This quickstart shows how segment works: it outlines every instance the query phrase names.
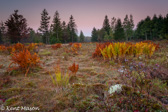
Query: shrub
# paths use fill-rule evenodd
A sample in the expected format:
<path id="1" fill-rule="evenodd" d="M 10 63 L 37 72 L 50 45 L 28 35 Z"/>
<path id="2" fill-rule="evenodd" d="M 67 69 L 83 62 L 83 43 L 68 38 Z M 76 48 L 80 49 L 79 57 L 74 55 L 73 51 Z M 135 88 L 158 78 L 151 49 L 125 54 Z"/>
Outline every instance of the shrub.
<path id="1" fill-rule="evenodd" d="M 55 44 L 51 46 L 54 50 L 55 50 L 62 47 L 62 44 L 60 43 L 56 44 Z"/>
<path id="2" fill-rule="evenodd" d="M 77 55 L 79 50 L 82 46 L 82 44 L 80 43 L 74 43 L 71 48 L 72 52 L 76 53 Z"/>
<path id="3" fill-rule="evenodd" d="M 135 58 L 135 56 L 139 58 L 140 55 L 144 54 L 150 58 L 151 58 L 151 57 L 156 49 L 155 49 L 157 45 L 152 43 L 148 43 L 140 42 L 135 44 L 122 42 L 121 43 L 117 42 L 119 43 L 111 43 L 97 44 L 96 49 L 92 56 L 93 58 L 99 56 L 103 56 L 104 59 L 109 59 L 109 60 L 113 59 L 116 60 L 120 59 L 124 59 L 127 57 L 125 56 L 129 56 L 133 55 Z"/>
<path id="4" fill-rule="evenodd" d="M 0 45 L 0 52 L 6 51 L 7 49 L 4 45 Z"/>
<path id="5" fill-rule="evenodd" d="M 79 66 L 80 65 L 73 63 L 72 66 L 69 67 L 69 69 L 72 73 L 76 74 L 77 70 L 78 72 Z"/>
<path id="6" fill-rule="evenodd" d="M 38 44 L 36 43 L 32 43 L 28 45 L 27 48 L 29 51 L 34 51 L 32 50 L 36 49 Z"/>
<path id="7" fill-rule="evenodd" d="M 53 76 L 49 73 L 51 77 L 53 84 L 58 87 L 62 88 L 67 87 L 67 86 L 69 83 L 69 74 L 68 73 L 64 74 L 64 72 L 61 72 L 61 69 L 59 65 L 55 66 L 57 67 L 54 67 L 55 72 L 55 76 Z"/>
<path id="8" fill-rule="evenodd" d="M 19 66 L 15 68 L 16 69 L 21 69 L 22 71 L 26 71 L 26 74 L 25 75 L 26 77 L 29 70 L 30 69 L 36 66 L 40 63 L 40 59 L 37 55 L 36 53 L 32 54 L 26 49 L 23 50 L 18 52 L 16 52 L 12 53 L 11 57 L 11 61 L 12 61 L 9 66 L 9 71 L 10 69 L 14 69 L 14 66 L 13 68 L 10 68 L 11 65 L 14 64 Z"/>
<path id="9" fill-rule="evenodd" d="M 97 57 L 101 57 L 102 56 L 100 48 L 101 49 L 103 49 L 111 43 L 107 42 L 105 43 L 98 43 L 96 44 L 96 48 L 94 53 L 92 55 L 93 58 Z"/>

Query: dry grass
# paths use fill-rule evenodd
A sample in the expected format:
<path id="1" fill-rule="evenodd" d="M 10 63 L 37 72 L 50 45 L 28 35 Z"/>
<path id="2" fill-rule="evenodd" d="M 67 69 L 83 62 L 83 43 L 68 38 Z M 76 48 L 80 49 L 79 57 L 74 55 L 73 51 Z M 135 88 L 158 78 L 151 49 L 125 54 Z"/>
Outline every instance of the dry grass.
<path id="1" fill-rule="evenodd" d="M 83 43 L 81 48 L 78 54 L 73 54 L 69 52 L 68 53 L 64 50 L 70 48 L 66 45 L 62 44 L 62 47 L 56 50 L 51 49 L 51 46 L 44 47 L 40 48 L 39 54 L 43 63 L 42 68 L 37 69 L 39 70 L 31 71 L 26 77 L 18 72 L 14 71 L 11 73 L 6 72 L 8 66 L 10 62 L 9 59 L 10 59 L 9 55 L 5 54 L 0 54 L 0 65 L 3 64 L 3 68 L 0 68 L 0 76 L 10 76 L 10 83 L 9 83 L 2 87 L 0 87 L 0 99 L 5 99 L 4 105 L 13 106 L 20 106 L 39 107 L 41 111 L 50 111 L 54 112 L 59 111 L 88 111 L 86 110 L 95 111 L 107 111 L 102 108 L 95 105 L 101 102 L 96 98 L 103 98 L 106 93 L 103 91 L 107 91 L 108 86 L 116 84 L 122 83 L 122 81 L 119 77 L 118 68 L 123 65 L 126 66 L 125 64 L 117 64 L 114 62 L 107 62 L 100 58 L 93 59 L 92 54 L 96 47 L 96 43 Z M 70 76 L 70 86 L 65 90 L 58 93 L 55 88 L 51 80 L 49 73 L 54 74 L 53 66 L 59 63 L 60 67 L 68 71 L 68 67 L 72 65 L 73 62 L 79 64 L 79 69 L 75 76 Z M 166 60 L 167 60 L 168 50 L 168 46 L 164 46 L 164 48 L 154 54 L 149 61 L 150 65 L 155 64 L 167 65 Z M 142 61 L 146 61 L 144 58 Z M 138 63 L 141 60 L 137 60 Z"/>

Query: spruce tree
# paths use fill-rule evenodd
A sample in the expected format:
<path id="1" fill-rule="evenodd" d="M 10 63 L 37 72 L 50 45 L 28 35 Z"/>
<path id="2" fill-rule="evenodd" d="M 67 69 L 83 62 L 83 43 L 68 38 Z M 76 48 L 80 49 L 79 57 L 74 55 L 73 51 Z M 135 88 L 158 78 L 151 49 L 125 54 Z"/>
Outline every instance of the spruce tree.
<path id="1" fill-rule="evenodd" d="M 108 16 L 106 14 L 103 24 L 103 28 L 106 33 L 107 31 L 108 36 L 110 33 L 110 26 Z"/>
<path id="2" fill-rule="evenodd" d="M 64 43 L 68 42 L 69 36 L 69 31 L 68 26 L 67 26 L 65 21 L 63 21 L 62 24 L 62 38 Z"/>
<path id="3" fill-rule="evenodd" d="M 133 17 L 134 16 L 130 15 L 130 19 L 129 20 L 128 15 L 126 15 L 124 19 L 123 26 L 125 34 L 126 40 L 127 42 L 129 37 L 130 38 L 131 38 L 133 34 L 133 30 L 134 26 Z"/>
<path id="4" fill-rule="evenodd" d="M 115 30 L 116 21 L 116 18 L 114 16 L 111 20 L 111 27 L 113 34 Z"/>
<path id="5" fill-rule="evenodd" d="M 3 22 L 1 22 L 0 25 L 0 43 L 3 44 L 1 43 L 6 42 L 5 35 L 5 27 Z M 4 42 L 4 40 L 5 40 L 5 41 Z"/>
<path id="6" fill-rule="evenodd" d="M 72 15 L 71 14 L 70 19 L 68 25 L 70 32 L 70 38 L 71 42 L 73 42 L 77 41 L 77 33 L 76 35 L 77 31 L 77 28 L 75 27 L 77 27 L 75 23 L 75 21 Z"/>
<path id="7" fill-rule="evenodd" d="M 0 29 L 0 44 L 2 44 L 3 43 L 2 38 L 2 33 Z"/>
<path id="8" fill-rule="evenodd" d="M 98 40 L 98 34 L 96 28 L 94 27 L 92 31 L 91 40 L 93 42 L 97 42 Z"/>
<path id="9" fill-rule="evenodd" d="M 121 19 L 118 19 L 116 24 L 115 29 L 114 38 L 117 40 L 123 40 L 124 38 L 124 30 L 122 24 Z"/>
<path id="10" fill-rule="evenodd" d="M 50 16 L 47 15 L 49 15 L 46 9 L 44 9 L 41 14 L 41 19 L 39 31 L 42 33 L 43 37 L 43 43 L 49 44 L 49 24 Z"/>
<path id="11" fill-rule="evenodd" d="M 84 42 L 85 37 L 82 31 L 81 30 L 79 38 L 79 42 Z"/>
<path id="12" fill-rule="evenodd" d="M 22 38 L 26 37 L 27 31 L 28 33 L 27 26 L 27 20 L 22 16 L 24 15 L 19 15 L 18 12 L 18 10 L 14 10 L 14 12 L 11 16 L 10 14 L 10 18 L 5 22 L 5 24 L 7 27 L 7 33 L 11 41 L 11 43 L 15 43 L 20 42 Z"/>
<path id="13" fill-rule="evenodd" d="M 53 40 L 52 43 L 58 43 L 63 41 L 62 36 L 62 27 L 61 22 L 58 11 L 56 11 L 53 19 L 53 23 L 52 26 L 53 24 L 53 29 L 52 34 L 53 32 L 52 38 L 55 38 L 51 40 Z"/>

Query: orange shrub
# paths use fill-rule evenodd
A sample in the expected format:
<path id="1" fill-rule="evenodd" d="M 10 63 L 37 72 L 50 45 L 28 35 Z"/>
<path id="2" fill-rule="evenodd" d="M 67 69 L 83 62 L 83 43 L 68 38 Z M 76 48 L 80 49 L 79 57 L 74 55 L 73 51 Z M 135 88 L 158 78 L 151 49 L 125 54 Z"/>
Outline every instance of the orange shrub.
<path id="1" fill-rule="evenodd" d="M 0 45 L 0 53 L 2 51 L 6 51 L 7 49 L 4 45 Z"/>
<path id="2" fill-rule="evenodd" d="M 76 74 L 76 72 L 77 72 L 79 68 L 78 64 L 73 63 L 73 65 L 69 67 L 69 69 L 72 73 Z"/>
<path id="3" fill-rule="evenodd" d="M 12 64 L 18 65 L 18 68 L 16 69 L 21 69 L 22 71 L 26 71 L 25 77 L 26 76 L 30 68 L 32 68 L 36 66 L 40 63 L 40 59 L 37 55 L 36 53 L 32 54 L 26 49 L 23 50 L 18 52 L 16 52 L 12 53 L 11 57 L 11 61 L 12 61 L 9 66 L 9 70 L 10 69 L 12 69 L 15 67 L 11 68 L 10 67 Z"/>
<path id="4" fill-rule="evenodd" d="M 60 43 L 56 44 L 55 44 L 51 46 L 54 50 L 55 50 L 62 47 L 62 44 Z"/>
<path id="5" fill-rule="evenodd" d="M 79 53 L 77 52 L 82 46 L 82 44 L 80 43 L 74 43 L 71 48 L 72 52 L 76 53 L 77 54 Z"/>
<path id="6" fill-rule="evenodd" d="M 72 41 L 70 44 L 69 42 L 69 46 L 72 46 L 73 45 Z"/>
<path id="7" fill-rule="evenodd" d="M 23 44 L 19 43 L 16 43 L 18 44 L 13 45 L 13 47 L 16 51 L 20 51 L 26 48 L 25 47 Z"/>
<path id="8" fill-rule="evenodd" d="M 31 43 L 31 45 L 30 43 L 28 47 L 27 45 L 27 49 L 30 51 L 31 51 L 37 48 L 37 43 Z"/>
<path id="9" fill-rule="evenodd" d="M 8 52 L 11 53 L 16 51 L 14 47 L 12 46 L 8 46 L 7 49 Z"/>
<path id="10" fill-rule="evenodd" d="M 98 43 L 96 44 L 96 48 L 94 53 L 92 55 L 93 58 L 102 56 L 100 48 L 101 49 L 103 49 L 111 43 L 107 42 L 105 43 Z"/>

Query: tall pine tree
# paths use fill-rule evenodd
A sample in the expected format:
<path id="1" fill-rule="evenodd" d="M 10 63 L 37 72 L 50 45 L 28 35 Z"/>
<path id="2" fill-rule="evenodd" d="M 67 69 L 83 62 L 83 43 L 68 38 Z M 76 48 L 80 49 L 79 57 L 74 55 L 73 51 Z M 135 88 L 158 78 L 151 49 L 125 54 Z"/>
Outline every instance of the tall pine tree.
<path id="1" fill-rule="evenodd" d="M 68 42 L 69 36 L 69 31 L 68 26 L 67 26 L 65 21 L 63 21 L 62 24 L 62 38 L 64 43 Z"/>
<path id="2" fill-rule="evenodd" d="M 106 14 L 103 24 L 103 28 L 106 33 L 107 31 L 108 36 L 110 33 L 110 26 L 108 16 Z"/>
<path id="3" fill-rule="evenodd" d="M 58 43 L 63 42 L 62 35 L 62 26 L 58 11 L 56 11 L 53 19 L 53 25 L 52 23 L 53 29 L 52 34 L 53 32 L 51 42 L 54 43 Z"/>
<path id="4" fill-rule="evenodd" d="M 5 22 L 5 24 L 7 27 L 7 33 L 11 41 L 11 43 L 15 43 L 20 42 L 22 38 L 26 37 L 28 31 L 27 26 L 27 20 L 22 16 L 24 15 L 19 15 L 18 12 L 18 10 L 14 10 L 14 12 L 11 16 L 10 14 L 10 18 Z"/>
<path id="5" fill-rule="evenodd" d="M 82 31 L 81 30 L 79 38 L 79 42 L 84 42 L 85 37 Z"/>
<path id="6" fill-rule="evenodd" d="M 133 34 L 133 29 L 134 25 L 133 21 L 133 17 L 134 16 L 130 15 L 130 19 L 129 20 L 128 15 L 126 15 L 123 22 L 123 26 L 125 34 L 126 40 L 127 42 L 129 37 L 130 38 L 131 38 Z"/>
<path id="7" fill-rule="evenodd" d="M 43 38 L 43 42 L 47 44 L 49 44 L 49 24 L 50 16 L 47 15 L 49 15 L 46 9 L 44 9 L 41 14 L 41 19 L 39 31 L 42 32 Z"/>
<path id="8" fill-rule="evenodd" d="M 98 40 L 98 34 L 96 28 L 94 27 L 92 31 L 91 38 L 92 43 L 93 42 L 97 42 Z"/>
<path id="9" fill-rule="evenodd" d="M 72 15 L 71 14 L 70 19 L 68 25 L 70 32 L 70 38 L 71 42 L 76 42 L 77 40 L 77 27 L 75 23 L 75 21 Z"/>
<path id="10" fill-rule="evenodd" d="M 5 37 L 5 27 L 3 22 L 1 22 L 0 25 L 0 43 L 3 43 L 5 39 L 5 42 L 8 42 L 6 41 L 7 39 Z"/>
<path id="11" fill-rule="evenodd" d="M 124 30 L 122 24 L 121 19 L 118 19 L 116 24 L 115 29 L 114 38 L 117 40 L 123 40 L 125 38 L 124 35 Z"/>

